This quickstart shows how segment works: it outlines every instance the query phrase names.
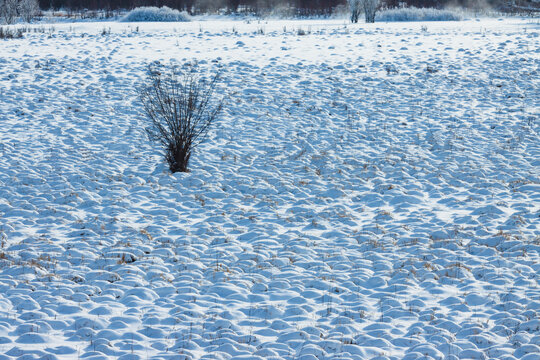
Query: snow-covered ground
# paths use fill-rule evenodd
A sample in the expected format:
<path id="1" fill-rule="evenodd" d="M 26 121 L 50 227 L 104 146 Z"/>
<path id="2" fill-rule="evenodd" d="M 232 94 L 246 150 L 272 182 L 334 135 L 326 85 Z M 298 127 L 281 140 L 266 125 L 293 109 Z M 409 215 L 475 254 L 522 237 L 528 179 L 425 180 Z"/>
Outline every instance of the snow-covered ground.
<path id="1" fill-rule="evenodd" d="M 90 23 L 43 25 L 47 32 L 25 34 L 24 40 L 0 40 L 0 359 L 401 359 L 540 359 L 540 172 L 539 107 L 540 28 L 537 21 L 518 19 L 485 19 L 451 23 L 384 23 L 351 25 L 342 20 L 246 22 L 214 21 L 169 24 Z M 136 89 L 144 83 L 147 64 L 157 60 L 165 65 L 190 63 L 204 73 L 222 72 L 221 92 L 227 99 L 223 114 L 205 142 L 192 157 L 190 173 L 170 174 L 157 146 L 146 139 L 145 122 Z"/>

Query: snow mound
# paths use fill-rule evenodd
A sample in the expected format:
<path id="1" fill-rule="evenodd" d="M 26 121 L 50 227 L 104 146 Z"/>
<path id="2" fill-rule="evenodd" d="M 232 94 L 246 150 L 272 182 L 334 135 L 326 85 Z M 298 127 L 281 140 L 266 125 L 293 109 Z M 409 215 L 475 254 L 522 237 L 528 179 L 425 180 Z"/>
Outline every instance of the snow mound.
<path id="1" fill-rule="evenodd" d="M 458 21 L 462 20 L 462 16 L 454 11 L 429 8 L 421 8 L 412 7 L 408 8 L 389 9 L 381 12 L 376 16 L 376 21 L 383 22 L 395 22 L 418 21 Z"/>
<path id="2" fill-rule="evenodd" d="M 139 7 L 134 9 L 124 16 L 120 21 L 125 22 L 185 22 L 190 21 L 190 17 L 186 11 L 181 12 L 178 10 L 164 6 L 160 8 L 156 7 Z"/>

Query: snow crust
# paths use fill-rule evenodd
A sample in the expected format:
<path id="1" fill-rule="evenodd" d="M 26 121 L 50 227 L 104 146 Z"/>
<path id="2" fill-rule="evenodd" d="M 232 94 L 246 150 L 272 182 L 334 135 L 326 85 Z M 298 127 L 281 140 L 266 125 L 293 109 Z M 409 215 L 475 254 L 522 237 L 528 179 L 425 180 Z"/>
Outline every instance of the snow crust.
<path id="1" fill-rule="evenodd" d="M 220 21 L 156 24 L 105 23 L 111 32 L 102 33 L 103 23 L 59 24 L 53 33 L 28 33 L 23 40 L 0 41 L 0 359 L 536 359 L 540 357 L 540 242 L 539 41 L 537 24 L 523 19 L 485 20 L 455 23 L 397 24 L 352 25 L 334 20 L 247 22 Z M 146 140 L 144 118 L 136 89 L 142 85 L 149 62 L 188 66 L 204 74 L 222 73 L 220 93 L 228 97 L 223 115 L 191 160 L 191 173 L 169 174 L 158 147 Z"/>

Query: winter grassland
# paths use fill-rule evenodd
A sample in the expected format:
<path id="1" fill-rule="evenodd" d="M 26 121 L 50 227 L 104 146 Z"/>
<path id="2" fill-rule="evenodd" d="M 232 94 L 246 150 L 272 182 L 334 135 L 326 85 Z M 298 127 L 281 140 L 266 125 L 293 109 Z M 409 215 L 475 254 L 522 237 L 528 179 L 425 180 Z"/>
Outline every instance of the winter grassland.
<path id="1" fill-rule="evenodd" d="M 509 18 L 437 22 L 350 24 L 343 20 L 247 21 L 213 20 L 172 23 L 96 22 L 44 25 L 44 31 L 28 32 L 21 38 L 0 41 L 0 359 L 524 359 L 540 359 L 540 252 L 539 29 L 538 20 Z M 157 62 L 166 68 L 174 64 L 207 76 L 221 71 L 218 94 L 225 97 L 224 111 L 190 161 L 190 172 L 170 174 L 159 147 L 145 136 L 146 121 L 137 95 L 146 78 L 148 64 Z"/>

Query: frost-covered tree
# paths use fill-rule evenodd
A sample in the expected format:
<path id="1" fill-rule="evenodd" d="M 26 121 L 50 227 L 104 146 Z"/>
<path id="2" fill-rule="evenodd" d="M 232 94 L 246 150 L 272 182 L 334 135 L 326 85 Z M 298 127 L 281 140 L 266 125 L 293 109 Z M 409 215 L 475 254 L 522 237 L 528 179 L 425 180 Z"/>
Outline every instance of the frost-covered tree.
<path id="1" fill-rule="evenodd" d="M 360 13 L 363 11 L 365 15 L 365 19 L 366 23 L 371 23 L 375 22 L 375 15 L 379 4 L 379 0 L 348 0 L 348 3 L 351 14 L 351 22 L 356 23 L 358 22 Z"/>
<path id="2" fill-rule="evenodd" d="M 18 0 L 0 0 L 0 16 L 6 24 L 13 24 L 15 21 L 17 16 L 18 8 Z"/>
<path id="3" fill-rule="evenodd" d="M 33 20 L 38 14 L 40 9 L 38 0 L 0 0 L 0 17 L 5 23 L 9 24 L 13 24 L 19 15 L 24 21 L 29 22 Z"/>
<path id="4" fill-rule="evenodd" d="M 365 18 L 366 23 L 374 23 L 375 21 L 375 17 L 377 9 L 379 4 L 379 0 L 361 0 L 363 7 Z"/>
<path id="5" fill-rule="evenodd" d="M 22 19 L 27 22 L 31 22 L 39 13 L 40 10 L 38 0 L 19 0 L 18 5 L 18 12 Z"/>
<path id="6" fill-rule="evenodd" d="M 359 18 L 359 14 L 361 13 L 361 1 L 363 0 L 348 0 L 348 4 L 350 12 L 351 12 L 351 16 L 350 18 L 352 23 L 357 23 Z"/>

